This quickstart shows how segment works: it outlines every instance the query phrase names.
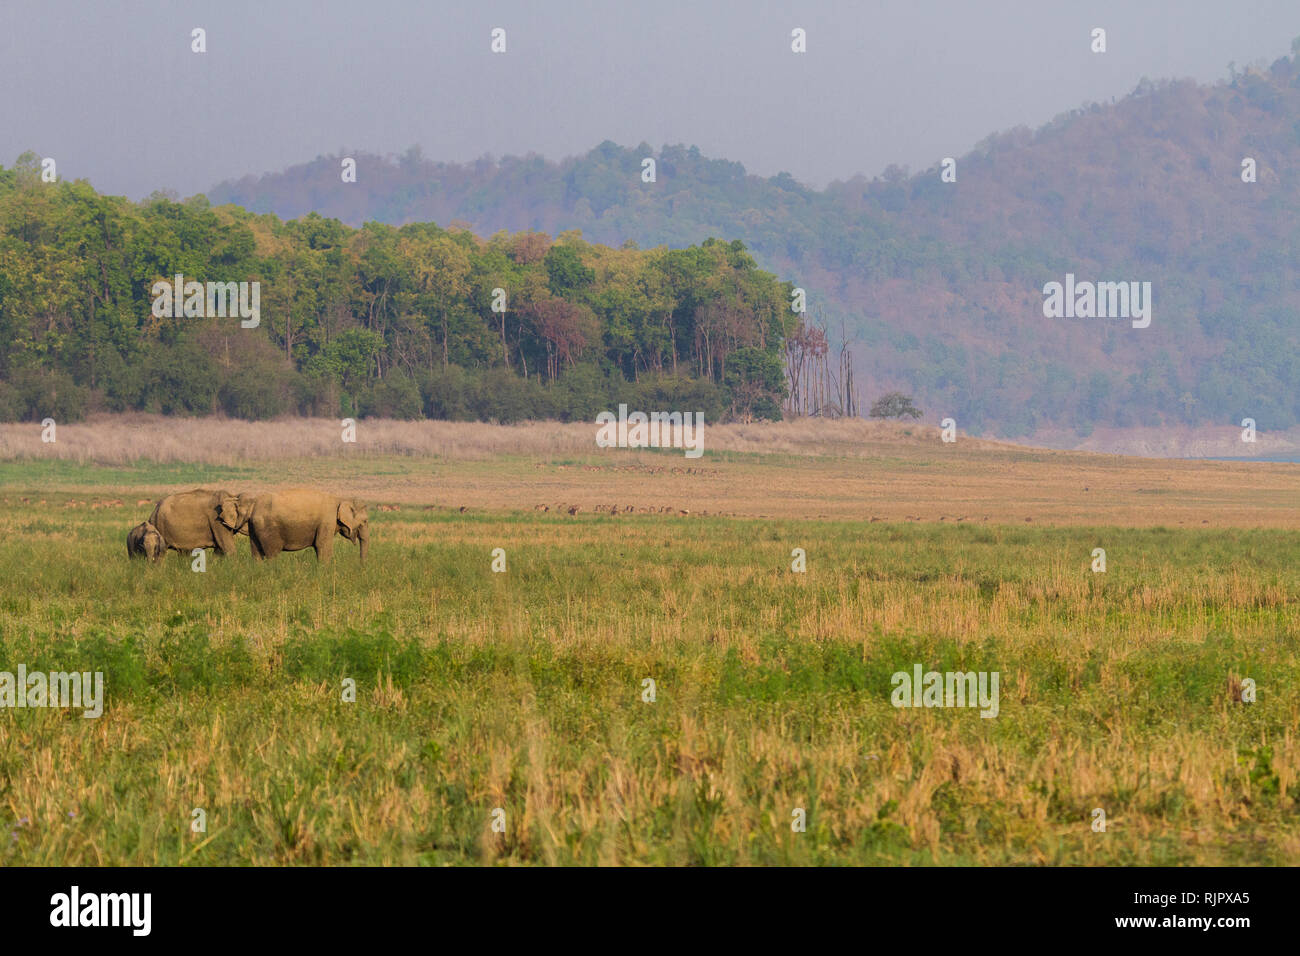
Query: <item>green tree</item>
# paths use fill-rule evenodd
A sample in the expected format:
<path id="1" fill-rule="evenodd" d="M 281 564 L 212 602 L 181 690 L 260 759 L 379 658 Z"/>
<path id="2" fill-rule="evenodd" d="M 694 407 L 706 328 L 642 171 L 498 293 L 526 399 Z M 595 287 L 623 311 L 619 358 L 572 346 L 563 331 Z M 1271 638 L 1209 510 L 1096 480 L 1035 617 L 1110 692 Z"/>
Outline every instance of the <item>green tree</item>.
<path id="1" fill-rule="evenodd" d="M 876 400 L 869 411 L 869 417 L 881 419 L 909 417 L 913 419 L 918 419 L 922 417 L 922 411 L 915 407 L 911 398 L 900 392 L 890 392 Z"/>

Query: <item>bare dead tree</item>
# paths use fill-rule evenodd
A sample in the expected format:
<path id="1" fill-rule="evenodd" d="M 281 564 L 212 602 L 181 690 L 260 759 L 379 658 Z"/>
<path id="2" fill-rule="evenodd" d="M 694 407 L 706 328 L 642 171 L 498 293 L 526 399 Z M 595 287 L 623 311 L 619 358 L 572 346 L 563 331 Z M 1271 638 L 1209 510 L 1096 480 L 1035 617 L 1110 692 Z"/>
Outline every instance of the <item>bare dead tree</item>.
<path id="1" fill-rule="evenodd" d="M 791 417 L 808 416 L 859 416 L 860 403 L 853 377 L 853 354 L 846 336 L 842 334 L 836 362 L 831 363 L 829 338 L 824 328 L 802 322 L 785 341 L 784 366 L 789 393 L 784 406 L 785 413 Z"/>

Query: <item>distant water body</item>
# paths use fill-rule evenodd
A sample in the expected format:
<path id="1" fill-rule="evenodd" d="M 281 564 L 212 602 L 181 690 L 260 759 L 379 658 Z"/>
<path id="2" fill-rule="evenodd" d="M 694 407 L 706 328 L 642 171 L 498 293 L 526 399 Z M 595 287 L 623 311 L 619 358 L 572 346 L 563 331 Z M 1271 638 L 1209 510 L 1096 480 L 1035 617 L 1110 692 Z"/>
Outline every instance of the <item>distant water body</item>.
<path id="1" fill-rule="evenodd" d="M 1184 459 L 1187 460 L 1204 460 L 1238 462 L 1260 462 L 1283 463 L 1300 463 L 1300 458 L 1294 457 L 1219 457 L 1212 456 L 1208 457 L 1199 457 Z"/>

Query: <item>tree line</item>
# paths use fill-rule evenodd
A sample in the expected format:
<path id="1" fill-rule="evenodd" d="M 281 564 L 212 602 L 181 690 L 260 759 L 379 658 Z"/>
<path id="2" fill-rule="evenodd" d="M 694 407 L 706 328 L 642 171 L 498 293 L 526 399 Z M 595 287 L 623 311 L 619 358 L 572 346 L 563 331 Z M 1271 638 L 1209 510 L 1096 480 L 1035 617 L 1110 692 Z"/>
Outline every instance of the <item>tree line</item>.
<path id="1" fill-rule="evenodd" d="M 27 153 L 10 169 L 0 168 L 0 336 L 0 419 L 75 419 L 95 410 L 228 415 L 255 420 L 289 413 L 473 420 L 588 419 L 623 400 L 633 407 L 699 410 L 710 420 L 779 418 L 787 387 L 781 361 L 784 339 L 801 324 L 789 307 L 791 287 L 759 269 L 742 242 L 711 239 L 685 249 L 616 249 L 584 242 L 580 233 L 499 232 L 484 240 L 461 228 L 418 223 L 397 227 L 371 222 L 357 229 L 313 213 L 293 222 L 231 206 L 213 207 L 202 195 L 183 201 L 158 193 L 139 203 L 97 193 L 87 182 L 43 182 L 38 157 Z M 186 282 L 259 282 L 260 322 L 244 329 L 237 318 L 156 314 L 152 286 L 180 274 Z"/>
<path id="2" fill-rule="evenodd" d="M 759 178 L 735 162 L 705 157 L 695 147 L 604 144 L 556 163 L 533 155 L 435 163 L 413 149 L 398 158 L 355 154 L 366 175 L 356 190 L 338 190 L 339 156 L 326 157 L 277 173 L 216 185 L 209 196 L 291 216 L 315 208 L 350 222 L 466 219 L 482 234 L 528 225 L 553 232 L 579 227 L 591 241 L 679 247 L 719 233 L 741 237 L 762 267 L 796 280 L 820 320 L 854 348 L 853 380 L 867 397 L 902 388 L 935 414 L 952 415 L 966 431 L 1017 437 L 1068 428 L 1081 438 L 1098 427 L 1235 425 L 1247 416 L 1278 430 L 1300 424 L 1300 310 L 1288 269 L 1300 254 L 1300 237 L 1289 225 L 1300 213 L 1300 193 L 1290 187 L 1300 163 L 1300 48 L 1298 39 L 1289 56 L 1248 68 L 1215 85 L 1144 80 L 1127 98 L 1071 110 L 1033 131 L 1023 127 L 990 136 L 956 160 L 955 182 L 943 182 L 939 164 L 913 173 L 893 165 L 876 177 L 856 176 L 814 191 L 785 174 Z M 1097 280 L 1139 278 L 1153 282 L 1156 313 L 1151 330 L 1127 331 L 1103 322 L 1043 321 L 1041 289 L 1067 272 Z M 657 159 L 657 183 L 648 187 L 638 175 L 647 155 Z M 1243 159 L 1259 167 L 1253 182 L 1243 180 Z M 801 379 L 818 392 L 819 375 Z"/>

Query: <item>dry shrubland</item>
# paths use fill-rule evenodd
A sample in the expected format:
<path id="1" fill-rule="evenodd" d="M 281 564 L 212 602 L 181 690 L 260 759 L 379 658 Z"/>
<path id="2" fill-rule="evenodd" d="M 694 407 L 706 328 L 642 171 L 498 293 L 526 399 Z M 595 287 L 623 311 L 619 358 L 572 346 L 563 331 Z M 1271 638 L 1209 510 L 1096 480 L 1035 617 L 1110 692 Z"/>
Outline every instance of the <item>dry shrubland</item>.
<path id="1" fill-rule="evenodd" d="M 56 443 L 42 443 L 39 424 L 0 424 L 0 461 L 51 458 L 106 465 L 123 465 L 141 462 L 229 465 L 265 460 L 379 455 L 422 456 L 459 460 L 478 460 L 504 455 L 544 456 L 589 454 L 595 451 L 595 424 L 546 422 L 504 425 L 477 422 L 364 420 L 357 423 L 355 444 L 342 442 L 340 420 L 295 418 L 261 422 L 222 418 L 186 418 L 156 415 L 129 414 L 97 416 L 84 422 L 59 425 Z M 936 426 L 847 419 L 805 419 L 788 422 L 705 425 L 705 451 L 854 456 L 870 454 L 872 445 L 882 443 L 919 445 L 939 440 Z M 995 444 L 966 439 L 981 446 Z"/>

